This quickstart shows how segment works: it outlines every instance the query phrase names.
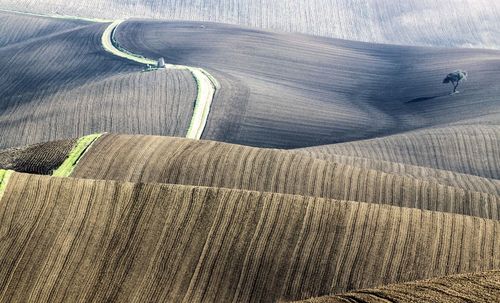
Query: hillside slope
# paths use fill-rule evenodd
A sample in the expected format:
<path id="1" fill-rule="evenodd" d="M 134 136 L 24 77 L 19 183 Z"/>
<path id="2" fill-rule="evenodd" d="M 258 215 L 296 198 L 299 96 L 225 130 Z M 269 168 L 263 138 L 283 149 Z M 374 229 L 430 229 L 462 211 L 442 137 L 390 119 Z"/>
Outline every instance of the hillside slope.
<path id="1" fill-rule="evenodd" d="M 264 1 L 254 0 L 191 0 L 187 1 L 165 0 L 140 0 L 134 1 L 112 0 L 100 1 L 88 0 L 2 0 L 2 8 L 35 12 L 56 13 L 88 17 L 109 18 L 149 17 L 164 19 L 203 21 L 211 21 L 271 29 L 371 42 L 398 44 L 461 47 L 477 47 L 500 48 L 500 2 L 493 0 L 463 0 L 459 1 L 409 0 L 400 1 L 384 0 L 297 0 L 293 1 L 285 0 Z"/>
<path id="2" fill-rule="evenodd" d="M 316 37 L 269 32 L 215 23 L 128 21 L 117 27 L 116 40 L 121 46 L 133 52 L 152 57 L 164 57 L 168 62 L 204 67 L 218 80 L 229 82 L 229 86 L 223 84 L 215 99 L 203 138 L 254 146 L 286 148 L 302 147 L 372 138 L 431 126 L 462 123 L 491 124 L 500 122 L 500 86 L 495 76 L 500 68 L 500 51 L 461 49 L 441 49 L 380 45 Z M 467 70 L 470 76 L 457 95 L 449 96 L 450 87 L 442 83 L 443 76 L 458 68 Z"/>
<path id="3" fill-rule="evenodd" d="M 77 142 L 77 139 L 64 140 L 47 142 L 22 147 L 0 150 L 0 169 L 37 174 L 50 175 L 56 169 L 61 166 L 66 159 Z"/>
<path id="4" fill-rule="evenodd" d="M 288 195 L 213 188 L 158 184 L 139 184 L 52 177 L 14 173 L 10 178 L 0 203 L 0 227 L 4 240 L 0 242 L 0 300 L 32 302 L 49 301 L 128 301 L 141 302 L 153 300 L 157 302 L 180 301 L 197 302 L 260 301 L 273 302 L 280 298 L 293 300 L 379 285 L 474 271 L 484 271 L 499 267 L 500 240 L 498 236 L 500 222 L 465 216 L 380 205 Z"/>
<path id="5" fill-rule="evenodd" d="M 342 155 L 334 153 L 319 152 L 320 148 L 318 150 L 307 148 L 303 149 L 289 150 L 295 152 L 315 158 L 322 159 L 326 161 L 344 164 L 365 169 L 370 169 L 382 171 L 388 173 L 394 174 L 432 181 L 439 183 L 476 191 L 487 192 L 498 195 L 500 195 L 500 180 L 496 179 L 491 179 L 452 171 L 421 166 L 368 158 Z"/>
<path id="6" fill-rule="evenodd" d="M 329 145 L 299 149 L 295 151 L 319 158 L 329 158 L 329 155 L 340 155 L 351 156 L 423 166 L 469 174 L 500 180 L 500 125 L 465 125 L 460 126 L 426 129 L 380 138 Z"/>
<path id="7" fill-rule="evenodd" d="M 0 6 L 0 302 L 281 302 L 285 301 L 318 302 L 496 302 L 500 293 L 500 57 L 500 5 L 492 0 L 461 0 L 451 8 L 430 0 L 354 0 L 271 1 L 241 0 L 140 0 L 134 1 L 2 0 Z M 93 22 L 59 14 L 109 17 L 136 15 L 222 21 L 369 41 L 455 46 L 451 48 L 389 45 L 270 31 L 220 23 L 185 21 L 122 20 Z M 446 73 L 459 68 L 469 71 L 469 78 L 453 96 L 442 80 Z M 58 14 L 52 17 L 3 11 L 4 7 Z M 151 68 L 161 56 L 166 60 L 165 68 Z M 489 49 L 456 48 L 473 45 Z"/>
<path id="8" fill-rule="evenodd" d="M 387 173 L 381 170 L 367 168 L 355 162 L 346 165 L 341 162 L 321 160 L 307 156 L 294 154 L 286 151 L 254 148 L 223 143 L 175 138 L 148 136 L 111 135 L 105 134 L 84 151 L 84 156 L 76 156 L 77 162 L 72 172 L 73 176 L 82 178 L 142 182 L 166 183 L 218 187 L 274 192 L 360 201 L 451 212 L 496 219 L 500 217 L 500 202 L 498 195 L 500 184 L 495 180 L 441 170 L 431 178 L 427 176 L 436 172 L 419 166 L 418 172 L 422 175 L 415 176 L 404 173 Z M 34 145 L 23 148 L 0 151 L 0 169 L 14 169 L 20 172 L 50 174 L 64 163 L 70 153 L 69 149 L 76 145 L 75 139 Z"/>
<path id="9" fill-rule="evenodd" d="M 230 188 L 303 195 L 386 204 L 408 207 L 443 211 L 495 219 L 500 218 L 500 198 L 495 194 L 477 192 L 470 188 L 460 188 L 421 179 L 391 174 L 320 160 L 283 151 L 253 148 L 216 142 L 208 142 L 183 139 L 147 136 L 104 135 L 93 144 L 79 161 L 74 170 L 72 176 L 82 178 L 117 180 L 121 181 L 165 183 Z M 495 187 L 496 184 L 486 179 L 481 179 L 485 183 Z M 463 176 L 457 176 L 458 181 Z"/>
<path id="10" fill-rule="evenodd" d="M 184 136 L 189 126 L 197 93 L 196 83 L 189 71 L 173 70 L 161 70 L 150 72 L 142 72 L 143 66 L 107 53 L 101 46 L 101 35 L 108 24 L 79 21 L 70 21 L 6 13 L 0 13 L 8 22 L 3 25 L 2 31 L 11 33 L 10 43 L 0 48 L 0 116 L 0 149 L 54 140 L 78 137 L 97 132 L 112 132 Z M 44 31 L 39 23 L 57 24 L 57 28 Z M 21 23 L 32 25 L 33 33 L 27 33 Z"/>
<path id="11" fill-rule="evenodd" d="M 465 302 L 486 303 L 495 302 L 500 296 L 500 271 L 496 270 L 494 271 L 480 272 L 468 274 L 446 276 L 432 279 L 407 283 L 397 284 L 390 285 L 374 289 L 367 289 L 336 295 L 309 299 L 299 302 L 306 303 L 349 303 L 354 301 L 358 303 L 380 303 L 389 301 L 392 302 L 417 302 L 424 303 L 447 302 Z"/>
<path id="12" fill-rule="evenodd" d="M 47 18 L 42 18 L 24 14 L 13 13 L 0 10 L 0 31 L 2 34 L 0 37 L 0 48 L 31 39 L 50 35 L 62 31 L 72 29 L 83 26 L 88 25 L 88 22 L 75 19 L 72 20 L 68 19 L 67 20 Z"/>

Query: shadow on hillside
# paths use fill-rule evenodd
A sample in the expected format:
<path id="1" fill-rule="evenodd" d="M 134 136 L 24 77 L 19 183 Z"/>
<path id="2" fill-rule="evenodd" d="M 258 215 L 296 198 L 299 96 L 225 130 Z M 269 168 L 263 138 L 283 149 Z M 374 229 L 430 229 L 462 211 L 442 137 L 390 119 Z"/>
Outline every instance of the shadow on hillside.
<path id="1" fill-rule="evenodd" d="M 449 96 L 451 94 L 439 94 L 441 95 L 429 96 L 416 98 L 405 102 L 406 103 L 410 103 L 421 102 L 430 100 L 441 97 Z"/>

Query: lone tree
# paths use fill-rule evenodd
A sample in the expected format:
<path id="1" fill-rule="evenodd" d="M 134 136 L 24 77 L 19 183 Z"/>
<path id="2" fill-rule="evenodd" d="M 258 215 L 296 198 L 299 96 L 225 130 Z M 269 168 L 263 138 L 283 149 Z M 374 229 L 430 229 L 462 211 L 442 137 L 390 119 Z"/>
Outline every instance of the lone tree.
<path id="1" fill-rule="evenodd" d="M 467 80 L 467 72 L 465 71 L 458 70 L 451 73 L 449 73 L 443 81 L 443 83 L 451 83 L 453 86 L 453 93 L 458 93 L 457 88 L 461 80 Z"/>

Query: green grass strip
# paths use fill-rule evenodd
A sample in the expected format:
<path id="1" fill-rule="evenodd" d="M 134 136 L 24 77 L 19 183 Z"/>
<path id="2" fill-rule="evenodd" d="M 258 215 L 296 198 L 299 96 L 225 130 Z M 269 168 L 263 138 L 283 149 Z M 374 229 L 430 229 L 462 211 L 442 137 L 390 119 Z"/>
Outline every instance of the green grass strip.
<path id="1" fill-rule="evenodd" d="M 103 33 L 101 37 L 101 42 L 104 49 L 108 52 L 117 56 L 136 62 L 147 65 L 152 65 L 156 66 L 157 62 L 156 60 L 146 58 L 140 55 L 134 54 L 131 52 L 126 50 L 118 45 L 117 41 L 114 37 L 116 28 L 126 20 L 116 20 L 107 27 Z"/>
<path id="2" fill-rule="evenodd" d="M 10 177 L 13 172 L 14 171 L 8 170 L 1 170 L 0 168 L 0 201 L 2 197 L 5 190 Z"/>
<path id="3" fill-rule="evenodd" d="M 206 125 L 211 105 L 217 89 L 219 85 L 217 81 L 207 72 L 200 68 L 184 67 L 190 71 L 196 82 L 197 86 L 197 96 L 194 107 L 193 114 L 186 136 L 186 138 L 195 139 L 200 139 Z"/>
<path id="4" fill-rule="evenodd" d="M 73 148 L 68 155 L 67 159 L 53 172 L 52 176 L 62 177 L 66 177 L 70 176 L 76 165 L 81 158 L 95 140 L 96 140 L 103 134 L 93 134 L 87 136 L 81 137 Z"/>
<path id="5" fill-rule="evenodd" d="M 209 113 L 216 89 L 220 86 L 217 80 L 206 71 L 200 68 L 181 65 L 166 64 L 165 69 L 189 70 L 196 81 L 197 89 L 197 95 L 194 106 L 193 113 L 187 133 L 185 138 L 200 139 L 206 125 Z M 107 26 L 102 35 L 101 40 L 103 48 L 108 52 L 117 56 L 150 66 L 156 66 L 157 61 L 131 52 L 120 46 L 118 42 L 115 38 L 116 28 L 126 20 L 117 20 Z"/>

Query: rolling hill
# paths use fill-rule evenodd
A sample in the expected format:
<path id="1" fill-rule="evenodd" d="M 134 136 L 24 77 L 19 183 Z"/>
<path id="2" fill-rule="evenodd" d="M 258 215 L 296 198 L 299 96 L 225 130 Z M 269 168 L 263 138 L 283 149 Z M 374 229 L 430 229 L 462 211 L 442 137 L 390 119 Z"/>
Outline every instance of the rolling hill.
<path id="1" fill-rule="evenodd" d="M 11 41 L 0 48 L 0 73 L 2 77 L 0 83 L 0 134 L 0 148 L 15 147 L 55 140 L 73 138 L 97 132 L 107 131 L 111 132 L 184 136 L 188 129 L 197 92 L 196 83 L 189 72 L 180 70 L 142 72 L 144 67 L 131 61 L 122 60 L 106 52 L 101 45 L 101 37 L 107 24 L 81 21 L 71 21 L 0 12 L 0 16 L 5 16 L 6 23 L 2 22 L 3 31 L 11 33 L 4 41 Z M 31 24 L 31 33 L 24 27 Z"/>
<path id="2" fill-rule="evenodd" d="M 446 4 L 428 0 L 284 1 L 227 0 L 219 1 L 149 1 L 0 0 L 0 302 L 277 302 L 292 301 L 316 303 L 357 302 L 500 302 L 500 81 L 500 5 L 491 0 L 465 0 Z M 446 74 L 457 69 L 467 70 L 468 78 L 454 95 L 442 81 Z"/>
<path id="3" fill-rule="evenodd" d="M 500 267 L 500 243 L 497 238 L 500 222 L 475 217 L 366 203 L 340 201 L 320 198 L 205 187 L 88 180 L 13 173 L 6 186 L 0 205 L 2 239 L 1 243 L 0 292 L 2 301 L 137 301 L 185 301 L 190 302 L 213 301 L 274 301 L 281 299 L 294 300 L 331 293 L 452 274 L 494 269 Z"/>
<path id="4" fill-rule="evenodd" d="M 495 134 L 500 118 L 498 97 L 500 86 L 494 76 L 500 64 L 500 51 L 469 49 L 443 49 L 381 45 L 325 38 L 269 32 L 215 23 L 128 21 L 119 25 L 113 36 L 119 48 L 150 58 L 164 57 L 169 64 L 194 66 L 206 68 L 220 84 L 213 101 L 202 138 L 260 147 L 293 148 L 323 145 L 404 133 L 419 129 L 465 125 L 470 128 L 489 125 Z M 145 66 L 118 58 L 104 51 L 100 41 L 107 23 L 54 19 L 3 12 L 15 42 L 0 48 L 3 75 L 0 121 L 3 148 L 77 137 L 97 132 L 185 136 L 197 94 L 196 83 L 188 70 L 173 69 L 142 72 Z M 440 83 L 444 74 L 457 67 L 467 69 L 471 75 L 461 94 L 450 96 L 448 87 Z M 34 23 L 33 37 L 17 24 Z M 482 176 L 494 176 L 495 172 L 484 172 L 478 171 L 458 170 Z M 31 37 L 17 44 L 15 36 Z M 49 28 L 47 36 L 36 26 Z M 408 163 L 395 158 L 388 161 Z"/>
<path id="5" fill-rule="evenodd" d="M 500 296 L 499 287 L 500 275 L 499 271 L 489 271 L 477 273 L 447 276 L 438 278 L 421 281 L 391 285 L 375 289 L 367 289 L 354 292 L 305 300 L 300 302 L 307 303 L 346 303 L 354 301 L 361 303 L 394 301 L 399 302 L 420 302 L 424 303 L 431 302 L 461 302 L 465 301 L 481 303 L 493 302 Z"/>
<path id="6" fill-rule="evenodd" d="M 361 41 L 396 44 L 459 47 L 475 47 L 500 48 L 500 4 L 494 0 L 464 0 L 458 1 L 408 0 L 395 2 L 390 0 L 300 0 L 296 1 L 280 0 L 269 1 L 249 0 L 190 0 L 186 1 L 166 0 L 142 0 L 134 1 L 112 0 L 101 1 L 57 0 L 2 0 L 2 8 L 40 13 L 57 14 L 113 19 L 143 17 L 176 20 L 210 21 L 255 27 L 282 31 L 295 32 Z"/>
<path id="7" fill-rule="evenodd" d="M 358 167 L 279 150 L 254 148 L 217 142 L 150 136 L 113 135 L 109 134 L 100 137 L 86 149 L 81 150 L 84 154 L 76 157 L 77 161 L 70 175 L 79 178 L 111 180 L 133 182 L 160 183 L 229 188 L 267 192 L 272 192 L 384 204 L 477 216 L 497 220 L 500 216 L 499 184 L 493 180 L 460 174 L 448 174 L 454 178 L 430 180 Z M 51 174 L 64 160 L 70 154 L 66 148 L 75 141 L 60 141 L 29 147 L 22 150 L 16 149 L 0 152 L 0 162 L 5 170 L 17 167 L 17 171 Z M 482 184 L 486 190 L 482 191 L 467 184 Z M 31 161 L 39 164 L 35 168 L 25 164 Z"/>
<path id="8" fill-rule="evenodd" d="M 473 121 L 478 124 L 498 124 L 500 120 L 500 104 L 498 100 L 500 85 L 494 76 L 500 67 L 500 51 L 485 50 L 422 48 L 371 44 L 325 38 L 269 32 L 214 23 L 134 21 L 128 21 L 118 26 L 115 37 L 118 44 L 128 50 L 153 58 L 163 56 L 169 62 L 203 67 L 220 81 L 228 81 L 230 85 L 222 85 L 215 99 L 203 138 L 207 139 L 261 147 L 293 148 L 328 144 L 384 136 L 434 126 L 469 124 Z M 471 76 L 459 95 L 449 96 L 450 88 L 442 84 L 442 78 L 450 71 L 459 68 L 467 70 Z"/>
<path id="9" fill-rule="evenodd" d="M 499 124 L 491 125 L 476 125 L 465 125 L 426 129 L 380 138 L 331 145 L 319 146 L 296 150 L 311 156 L 321 158 L 329 158 L 329 155 L 341 155 L 359 157 L 408 164 L 481 176 L 494 179 L 500 179 L 500 152 L 500 128 Z"/>
<path id="10" fill-rule="evenodd" d="M 10 46 L 10 45 L 23 42 L 28 40 L 50 35 L 63 31 L 65 31 L 88 25 L 88 22 L 76 19 L 71 20 L 67 19 L 65 20 L 50 18 L 44 18 L 4 11 L 0 11 L 1 29 L 2 35 L 0 38 L 0 47 Z"/>
<path id="11" fill-rule="evenodd" d="M 80 178 L 103 179 L 136 182 L 149 182 L 230 188 L 311 196 L 368 202 L 451 212 L 495 219 L 500 218 L 500 201 L 495 194 L 482 193 L 414 178 L 385 173 L 374 170 L 367 170 L 347 165 L 324 161 L 276 150 L 267 150 L 214 142 L 208 142 L 148 136 L 128 136 L 104 135 L 90 147 L 75 167 L 72 176 Z"/>

